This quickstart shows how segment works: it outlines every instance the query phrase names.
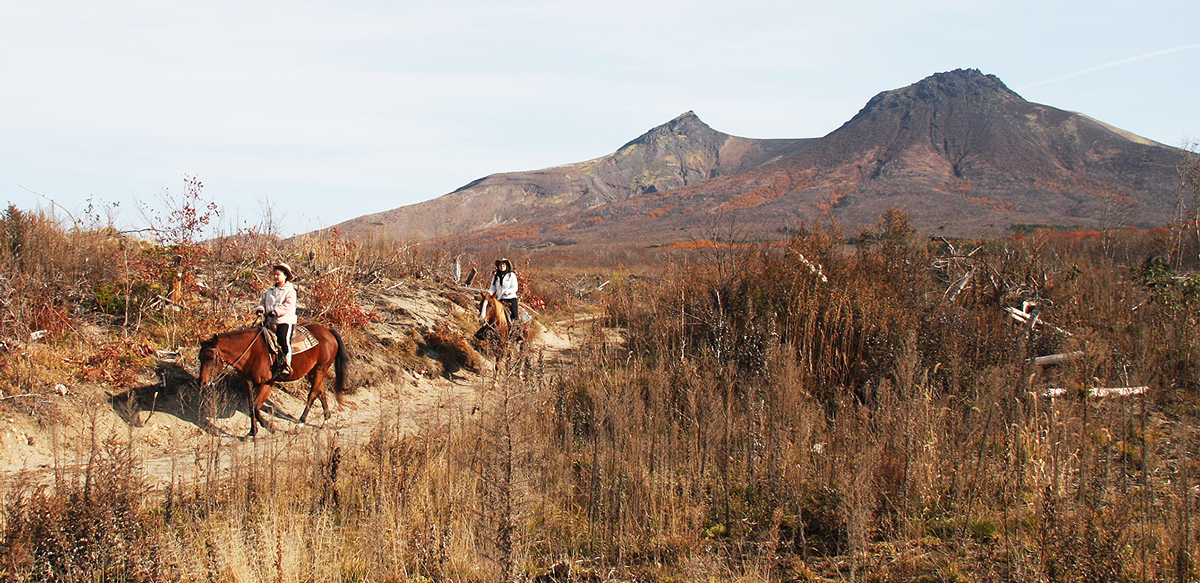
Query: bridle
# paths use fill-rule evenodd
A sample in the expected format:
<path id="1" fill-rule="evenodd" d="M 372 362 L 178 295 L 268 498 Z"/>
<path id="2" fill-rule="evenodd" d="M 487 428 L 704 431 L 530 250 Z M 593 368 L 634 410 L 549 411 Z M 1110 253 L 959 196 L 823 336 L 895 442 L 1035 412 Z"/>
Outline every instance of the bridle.
<path id="1" fill-rule="evenodd" d="M 214 384 L 223 379 L 228 368 L 232 366 L 235 370 L 238 364 L 248 353 L 250 349 L 261 334 L 257 333 L 247 345 L 239 357 L 232 362 L 227 361 L 224 357 L 222 351 L 214 345 L 214 347 L 217 357 L 223 365 L 221 372 L 212 379 L 208 384 Z"/>

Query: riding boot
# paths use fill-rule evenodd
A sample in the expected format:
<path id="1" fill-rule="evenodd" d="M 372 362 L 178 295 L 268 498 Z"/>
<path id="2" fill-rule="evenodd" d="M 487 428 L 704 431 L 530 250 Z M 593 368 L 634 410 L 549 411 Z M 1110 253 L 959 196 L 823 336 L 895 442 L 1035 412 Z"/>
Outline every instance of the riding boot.
<path id="1" fill-rule="evenodd" d="M 275 382 L 282 381 L 292 374 L 292 370 L 284 355 L 282 354 L 277 355 L 276 361 L 272 367 L 273 374 L 272 381 Z"/>

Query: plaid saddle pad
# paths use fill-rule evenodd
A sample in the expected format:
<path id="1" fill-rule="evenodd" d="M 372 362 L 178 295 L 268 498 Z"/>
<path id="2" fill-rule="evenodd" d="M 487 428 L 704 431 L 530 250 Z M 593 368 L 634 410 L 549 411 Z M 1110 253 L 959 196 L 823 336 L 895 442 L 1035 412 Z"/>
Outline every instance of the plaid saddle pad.
<path id="1" fill-rule="evenodd" d="M 315 337 L 307 328 L 306 325 L 298 325 L 293 328 L 291 347 L 291 351 L 293 355 L 301 353 L 318 345 L 319 341 Z M 261 328 L 262 335 L 272 353 L 279 353 L 278 341 L 274 331 L 265 326 Z"/>

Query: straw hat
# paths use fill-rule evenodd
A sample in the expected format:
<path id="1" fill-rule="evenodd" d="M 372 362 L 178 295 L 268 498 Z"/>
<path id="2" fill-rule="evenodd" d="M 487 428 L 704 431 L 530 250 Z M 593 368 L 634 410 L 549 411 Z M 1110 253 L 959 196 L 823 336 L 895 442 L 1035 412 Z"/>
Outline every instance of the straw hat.
<path id="1" fill-rule="evenodd" d="M 290 282 L 293 278 L 293 273 L 291 268 L 289 264 L 280 262 L 282 263 L 275 264 L 272 268 L 274 270 L 279 270 L 286 274 L 286 281 Z"/>

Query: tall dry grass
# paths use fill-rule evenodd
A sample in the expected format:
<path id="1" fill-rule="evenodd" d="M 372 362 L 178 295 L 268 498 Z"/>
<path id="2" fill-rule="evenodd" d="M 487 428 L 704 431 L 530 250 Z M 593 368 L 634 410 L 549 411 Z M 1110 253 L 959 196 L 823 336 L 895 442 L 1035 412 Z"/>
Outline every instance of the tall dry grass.
<path id="1" fill-rule="evenodd" d="M 214 443 L 195 457 L 231 456 L 232 475 L 200 463 L 164 491 L 152 490 L 118 445 L 97 445 L 82 478 L 63 479 L 52 489 L 25 488 L 7 500 L 0 563 L 11 580 L 468 581 L 551 580 L 550 566 L 566 561 L 571 580 L 892 581 L 1190 581 L 1197 577 L 1197 333 L 1200 281 L 1145 258 L 1165 253 L 1164 233 L 1037 234 L 991 242 L 927 242 L 915 238 L 902 213 L 890 212 L 848 248 L 836 227 L 802 232 L 786 247 L 714 247 L 675 257 L 656 278 L 614 277 L 604 305 L 608 324 L 623 329 L 624 344 L 609 343 L 600 330 L 564 364 L 527 351 L 479 383 L 480 409 L 437 408 L 411 436 L 384 417 L 362 442 L 327 433 L 223 449 Z M 1040 319 L 1066 332 L 1018 324 L 1003 310 L 1025 302 L 1041 305 Z M 1091 387 L 1149 385 L 1148 393 L 1127 397 L 1085 397 Z M 1079 350 L 1085 356 L 1053 368 L 1032 365 L 1032 356 Z M 969 271 L 973 276 L 952 300 L 946 292 Z M 316 247 L 289 257 L 322 262 Z M 1068 389 L 1065 396 L 1047 398 L 1050 386 Z M 377 253 L 368 246 L 336 253 Z"/>
<path id="2" fill-rule="evenodd" d="M 567 391 L 566 423 L 592 439 L 575 454 L 601 468 L 609 451 L 608 472 L 629 501 L 647 501 L 621 513 L 624 532 L 646 533 L 678 519 L 679 508 L 692 510 L 680 532 L 707 539 L 705 547 L 740 568 L 767 560 L 787 579 L 781 548 L 815 566 L 834 556 L 850 558 L 841 575 L 901 581 L 917 575 L 995 580 L 1188 580 L 1194 576 L 1196 303 L 1190 290 L 1195 279 L 1166 278 L 1141 259 L 1163 250 L 1142 234 L 1125 234 L 1123 259 L 1110 240 L 1083 241 L 1047 233 L 990 243 L 943 274 L 931 268 L 949 249 L 930 248 L 913 239 L 903 216 L 892 212 L 860 237 L 853 253 L 840 253 L 837 231 L 808 233 L 782 252 L 719 250 L 679 265 L 672 279 L 619 293 L 608 306 L 613 319 L 627 328 L 636 361 L 612 364 L 620 378 L 583 377 Z M 1032 300 L 1045 306 L 1043 317 L 1072 335 L 1014 325 L 1000 308 Z M 1078 397 L 1087 387 L 1150 385 L 1144 396 L 1100 400 Z M 932 554 L 946 564 L 895 560 L 895 544 L 957 550 Z M 1084 350 L 1084 359 L 1056 369 L 1036 369 L 1030 356 Z M 945 291 L 968 268 L 977 276 L 958 301 L 947 301 Z M 1052 400 L 1042 396 L 1047 386 L 1069 387 L 1073 397 Z M 882 548 L 890 564 L 875 560 Z"/>

